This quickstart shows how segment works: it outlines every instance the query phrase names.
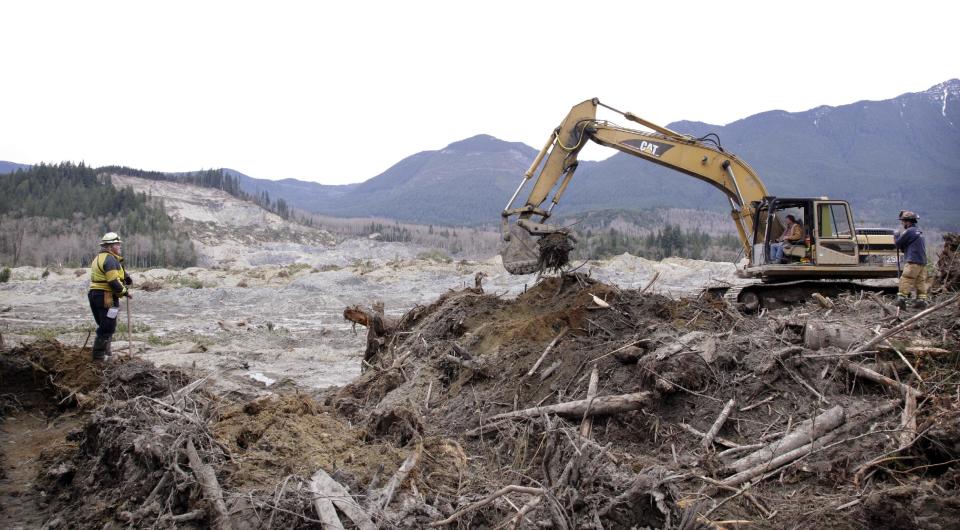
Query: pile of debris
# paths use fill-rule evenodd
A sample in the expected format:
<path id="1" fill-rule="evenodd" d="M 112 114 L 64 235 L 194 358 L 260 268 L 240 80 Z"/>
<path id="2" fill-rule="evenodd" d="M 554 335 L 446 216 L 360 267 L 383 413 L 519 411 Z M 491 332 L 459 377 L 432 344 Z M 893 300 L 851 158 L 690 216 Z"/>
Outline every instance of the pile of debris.
<path id="1" fill-rule="evenodd" d="M 945 233 L 943 236 L 943 245 L 939 253 L 937 261 L 937 273 L 934 278 L 933 287 L 935 291 L 948 292 L 953 292 L 960 291 L 960 233 Z"/>
<path id="2" fill-rule="evenodd" d="M 251 399 L 208 393 L 202 379 L 189 383 L 166 372 L 164 387 L 123 388 L 122 363 L 100 375 L 98 390 L 62 380 L 54 400 L 77 390 L 89 399 L 73 399 L 88 412 L 82 428 L 68 437 L 73 445 L 43 460 L 41 485 L 50 504 L 48 526 L 161 526 L 233 528 L 544 528 L 586 529 L 760 527 L 951 527 L 960 517 L 960 305 L 957 297 L 944 297 L 924 312 L 902 314 L 881 296 L 846 296 L 745 316 L 719 299 L 671 299 L 639 290 L 621 290 L 576 273 L 544 279 L 512 301 L 484 291 L 482 285 L 446 293 L 430 306 L 417 306 L 398 319 L 386 317 L 382 306 L 348 308 L 344 315 L 368 329 L 365 371 L 349 385 L 311 395 L 302 392 Z M 37 358 L 34 354 L 7 354 L 1 358 Z"/>
<path id="3" fill-rule="evenodd" d="M 341 415 L 366 426 L 373 437 L 408 445 L 416 454 L 418 439 L 451 436 L 472 457 L 454 495 L 413 478 L 406 503 L 419 506 L 420 516 L 391 520 L 402 527 L 455 524 L 461 527 L 664 528 L 755 523 L 768 526 L 813 525 L 869 526 L 890 521 L 954 521 L 960 514 L 960 503 L 935 492 L 959 492 L 960 404 L 956 397 L 960 308 L 953 297 L 918 315 L 901 315 L 880 297 L 844 297 L 754 317 L 740 315 L 720 301 L 668 299 L 600 284 L 578 274 L 547 279 L 511 302 L 470 289 L 447 294 L 430 307 L 418 308 L 391 325 L 370 327 L 367 354 L 372 368 L 326 401 Z"/>

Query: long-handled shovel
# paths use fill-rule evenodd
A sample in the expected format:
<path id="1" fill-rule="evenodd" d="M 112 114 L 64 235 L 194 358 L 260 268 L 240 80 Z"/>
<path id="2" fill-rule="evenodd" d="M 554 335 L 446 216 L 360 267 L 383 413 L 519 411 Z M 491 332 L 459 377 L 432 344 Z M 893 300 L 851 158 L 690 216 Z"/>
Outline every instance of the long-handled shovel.
<path id="1" fill-rule="evenodd" d="M 128 356 L 132 358 L 132 336 L 131 313 L 131 299 L 127 298 L 126 302 L 128 331 Z"/>

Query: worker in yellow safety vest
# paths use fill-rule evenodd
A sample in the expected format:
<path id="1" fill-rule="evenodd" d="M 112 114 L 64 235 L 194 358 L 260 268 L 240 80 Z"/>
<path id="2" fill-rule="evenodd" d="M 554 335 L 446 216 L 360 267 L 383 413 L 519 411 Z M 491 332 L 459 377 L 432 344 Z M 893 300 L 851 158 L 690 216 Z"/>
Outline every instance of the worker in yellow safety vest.
<path id="1" fill-rule="evenodd" d="M 126 286 L 132 285 L 132 277 L 123 269 L 122 242 L 117 233 L 109 232 L 100 239 L 100 251 L 90 265 L 90 277 L 91 281 L 88 293 L 89 304 L 97 325 L 96 336 L 92 350 L 92 361 L 104 361 L 107 356 L 111 355 L 111 345 L 112 337 L 116 329 L 119 310 L 119 299 L 123 297 L 132 298 Z"/>

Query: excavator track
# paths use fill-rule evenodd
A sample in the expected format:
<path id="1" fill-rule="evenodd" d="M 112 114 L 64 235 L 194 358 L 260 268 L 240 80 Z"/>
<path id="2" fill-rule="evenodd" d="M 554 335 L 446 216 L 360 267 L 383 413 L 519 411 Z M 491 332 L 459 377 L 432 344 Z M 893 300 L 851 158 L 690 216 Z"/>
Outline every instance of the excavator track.
<path id="1" fill-rule="evenodd" d="M 897 285 L 876 285 L 850 281 L 808 280 L 790 282 L 766 283 L 759 282 L 741 286 L 724 286 L 707 288 L 704 292 L 708 296 L 720 299 L 725 299 L 747 311 L 757 311 L 763 308 L 774 309 L 804 302 L 812 297 L 813 293 L 818 293 L 824 296 L 830 297 L 845 293 L 873 292 L 880 294 L 897 294 Z"/>

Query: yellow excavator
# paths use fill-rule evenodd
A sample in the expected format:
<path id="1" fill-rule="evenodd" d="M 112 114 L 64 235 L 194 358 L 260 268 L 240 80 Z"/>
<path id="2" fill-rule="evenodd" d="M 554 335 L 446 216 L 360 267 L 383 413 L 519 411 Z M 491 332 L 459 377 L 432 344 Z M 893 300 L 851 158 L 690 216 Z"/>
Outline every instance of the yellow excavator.
<path id="1" fill-rule="evenodd" d="M 504 267 L 510 274 L 528 274 L 550 268 L 562 269 L 575 239 L 569 228 L 545 223 L 564 194 L 577 168 L 579 151 L 590 141 L 675 170 L 708 183 L 726 194 L 746 261 L 738 270 L 738 275 L 759 280 L 740 288 L 720 287 L 708 289 L 712 294 L 732 297 L 751 310 L 799 301 L 817 292 L 828 296 L 842 291 L 861 290 L 889 292 L 892 286 L 869 285 L 851 280 L 895 278 L 899 275 L 899 255 L 895 249 L 892 228 L 856 228 L 850 206 L 846 201 L 823 197 L 803 198 L 771 196 L 760 178 L 747 163 L 723 149 L 716 134 L 695 138 L 652 123 L 629 112 L 622 112 L 593 98 L 575 105 L 538 154 L 502 213 L 504 245 L 501 250 Z M 604 107 L 650 130 L 644 131 L 626 128 L 596 118 L 598 107 Z M 802 240 L 778 242 L 788 225 L 787 216 L 802 228 Z M 522 206 L 514 207 L 522 189 L 537 175 L 530 194 Z M 771 257 L 774 244 L 782 248 L 783 258 L 774 261 Z M 542 206 L 552 191 L 553 196 L 548 207 Z"/>

